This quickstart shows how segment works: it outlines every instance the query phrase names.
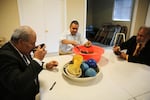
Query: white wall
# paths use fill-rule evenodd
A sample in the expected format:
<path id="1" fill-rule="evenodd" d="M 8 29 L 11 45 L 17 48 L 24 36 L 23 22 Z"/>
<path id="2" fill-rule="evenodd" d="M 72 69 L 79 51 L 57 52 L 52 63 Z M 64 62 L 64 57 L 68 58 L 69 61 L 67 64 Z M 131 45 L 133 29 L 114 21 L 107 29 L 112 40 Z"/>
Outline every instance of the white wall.
<path id="1" fill-rule="evenodd" d="M 59 39 L 61 35 L 64 31 L 68 30 L 69 26 L 71 21 L 75 19 L 79 21 L 79 32 L 83 34 L 85 37 L 86 27 L 86 0 L 18 0 L 18 4 L 20 20 L 20 24 L 23 25 L 28 25 L 33 27 L 33 28 L 37 33 L 37 44 L 45 42 L 46 44 L 48 52 L 49 53 L 58 52 L 59 50 Z"/>
<path id="2" fill-rule="evenodd" d="M 71 21 L 74 20 L 74 19 L 79 21 L 79 30 L 78 31 L 85 36 L 86 28 L 86 15 L 87 11 L 86 13 L 87 7 L 86 9 L 87 5 L 87 0 L 66 0 L 66 16 L 67 28 L 68 30 Z"/>
<path id="3" fill-rule="evenodd" d="M 46 44 L 46 48 L 49 54 L 49 52 L 58 52 L 59 50 L 59 42 L 60 34 L 64 31 L 65 19 L 65 0 L 18 0 L 18 4 L 20 20 L 20 24 L 23 25 L 28 25 L 30 26 L 36 31 L 37 35 L 37 42 L 36 44 L 44 43 Z"/>
<path id="4" fill-rule="evenodd" d="M 146 18 L 145 25 L 149 27 L 150 27 L 150 3 L 149 6 Z"/>

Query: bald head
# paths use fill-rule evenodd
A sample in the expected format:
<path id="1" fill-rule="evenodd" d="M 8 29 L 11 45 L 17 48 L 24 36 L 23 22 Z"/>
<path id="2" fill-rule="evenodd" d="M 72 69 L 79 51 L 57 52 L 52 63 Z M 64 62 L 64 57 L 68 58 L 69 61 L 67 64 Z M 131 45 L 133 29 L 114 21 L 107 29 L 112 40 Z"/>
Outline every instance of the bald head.
<path id="1" fill-rule="evenodd" d="M 139 29 L 136 39 L 137 41 L 137 43 L 145 43 L 150 40 L 150 28 L 149 27 L 141 26 Z"/>
<path id="2" fill-rule="evenodd" d="M 29 38 L 34 35 L 35 35 L 35 33 L 31 27 L 27 26 L 21 26 L 16 29 L 14 31 L 11 37 L 11 41 L 17 43 L 19 39 L 21 39 L 25 41 L 29 41 Z"/>
<path id="3" fill-rule="evenodd" d="M 143 30 L 146 35 L 150 35 L 150 27 L 142 26 L 138 29 L 140 30 L 138 31 Z"/>
<path id="4" fill-rule="evenodd" d="M 28 26 L 21 26 L 16 29 L 14 31 L 11 37 L 11 41 L 16 48 L 23 54 L 24 54 L 28 55 L 33 49 L 34 47 L 35 49 L 36 35 L 36 34 L 32 28 Z"/>

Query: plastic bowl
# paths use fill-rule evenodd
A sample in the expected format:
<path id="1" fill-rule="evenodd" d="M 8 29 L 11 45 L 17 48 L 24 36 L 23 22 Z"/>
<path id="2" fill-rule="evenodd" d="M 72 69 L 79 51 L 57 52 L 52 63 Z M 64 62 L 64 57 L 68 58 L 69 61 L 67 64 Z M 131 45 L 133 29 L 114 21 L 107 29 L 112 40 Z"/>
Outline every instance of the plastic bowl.
<path id="1" fill-rule="evenodd" d="M 97 70 L 98 68 L 96 76 L 90 77 L 76 77 L 69 74 L 68 74 L 67 70 L 66 70 L 68 66 L 70 63 L 70 62 L 66 64 L 63 66 L 62 74 L 68 78 L 74 81 L 79 82 L 86 82 L 91 81 L 97 78 L 98 77 L 100 77 L 101 73 L 100 75 L 101 71 L 101 70 L 99 66 L 98 65 Z"/>
<path id="2" fill-rule="evenodd" d="M 92 58 L 93 59 L 97 62 L 99 62 L 103 53 L 104 53 L 104 49 L 98 46 L 93 45 L 90 47 L 86 47 L 82 45 L 81 45 L 77 47 L 75 47 L 73 48 L 73 52 L 76 54 L 82 55 L 84 60 L 87 60 Z M 90 53 L 85 53 L 81 51 L 89 52 Z"/>

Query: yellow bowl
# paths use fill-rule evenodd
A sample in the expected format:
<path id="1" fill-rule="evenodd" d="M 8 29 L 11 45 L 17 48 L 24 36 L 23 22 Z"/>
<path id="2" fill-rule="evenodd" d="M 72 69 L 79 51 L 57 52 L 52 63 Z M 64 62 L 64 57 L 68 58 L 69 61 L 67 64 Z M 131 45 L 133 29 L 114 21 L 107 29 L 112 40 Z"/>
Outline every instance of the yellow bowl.
<path id="1" fill-rule="evenodd" d="M 96 76 L 92 77 L 80 77 L 82 73 L 78 76 L 75 76 L 71 74 L 67 71 L 67 68 L 70 63 L 71 62 L 68 63 L 63 66 L 62 73 L 63 75 L 71 80 L 79 82 L 85 82 L 90 81 L 95 79 L 99 76 L 100 76 L 101 71 L 99 66 L 96 68 L 98 68 Z M 81 72 L 82 72 L 82 71 L 81 70 Z"/>

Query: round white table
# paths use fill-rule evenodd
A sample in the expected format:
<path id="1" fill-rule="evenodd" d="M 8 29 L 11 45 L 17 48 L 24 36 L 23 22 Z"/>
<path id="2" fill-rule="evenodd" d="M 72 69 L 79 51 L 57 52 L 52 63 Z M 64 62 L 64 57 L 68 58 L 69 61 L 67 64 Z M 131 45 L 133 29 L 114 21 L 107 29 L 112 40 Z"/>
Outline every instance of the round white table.
<path id="1" fill-rule="evenodd" d="M 150 73 L 150 66 L 145 65 L 143 64 L 131 63 L 120 59 L 115 55 L 113 54 L 112 50 L 107 49 L 109 50 L 105 50 L 104 54 L 102 55 L 101 59 L 98 63 L 99 67 L 100 67 L 101 71 L 100 75 L 95 79 L 90 81 L 84 82 L 79 82 L 71 80 L 63 75 L 62 73 L 62 69 L 65 64 L 72 60 L 72 55 L 55 56 L 51 57 L 46 57 L 44 60 L 47 62 L 51 60 L 57 60 L 59 63 L 57 70 L 53 70 L 49 71 L 48 70 L 44 70 L 39 74 L 40 88 L 40 100 L 150 100 L 150 85 L 149 87 L 150 81 L 150 77 L 149 79 Z M 56 80 L 56 83 L 52 89 L 50 91 L 50 88 L 53 84 Z"/>

